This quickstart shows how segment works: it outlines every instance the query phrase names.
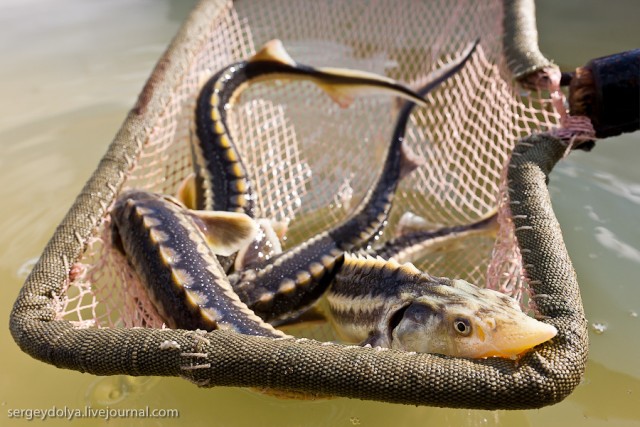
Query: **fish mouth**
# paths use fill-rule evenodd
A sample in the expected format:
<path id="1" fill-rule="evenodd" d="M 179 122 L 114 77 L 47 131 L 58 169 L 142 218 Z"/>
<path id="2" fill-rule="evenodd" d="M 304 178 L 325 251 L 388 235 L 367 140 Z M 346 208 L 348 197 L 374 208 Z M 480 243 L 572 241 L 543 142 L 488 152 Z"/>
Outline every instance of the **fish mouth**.
<path id="1" fill-rule="evenodd" d="M 545 342 L 556 336 L 558 331 L 553 325 L 541 322 L 527 316 L 530 320 L 507 326 L 503 326 L 504 331 L 492 340 L 492 346 L 477 357 L 484 358 L 493 357 L 512 358 L 516 358 L 532 349 L 536 346 Z"/>

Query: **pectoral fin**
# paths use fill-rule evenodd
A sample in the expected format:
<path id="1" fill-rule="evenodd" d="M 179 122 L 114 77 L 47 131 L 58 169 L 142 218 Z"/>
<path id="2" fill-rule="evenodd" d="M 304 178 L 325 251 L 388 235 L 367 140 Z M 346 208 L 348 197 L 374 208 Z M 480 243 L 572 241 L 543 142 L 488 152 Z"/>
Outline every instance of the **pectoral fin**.
<path id="1" fill-rule="evenodd" d="M 209 245 L 213 252 L 219 255 L 228 256 L 251 243 L 255 237 L 258 231 L 258 224 L 251 218 L 245 214 L 232 212 L 214 211 L 202 211 L 190 210 L 189 212 L 205 236 Z"/>
<path id="2" fill-rule="evenodd" d="M 288 222 L 284 221 L 282 221 L 270 220 L 270 224 L 277 237 L 281 242 L 285 240 L 286 234 L 288 230 Z"/>
<path id="3" fill-rule="evenodd" d="M 259 231 L 255 238 L 248 244 L 239 249 L 234 263 L 234 267 L 236 271 L 242 270 L 261 260 L 266 260 L 282 252 L 282 248 L 279 236 L 276 231 L 276 224 L 282 224 L 275 221 L 262 218 L 257 220 Z"/>

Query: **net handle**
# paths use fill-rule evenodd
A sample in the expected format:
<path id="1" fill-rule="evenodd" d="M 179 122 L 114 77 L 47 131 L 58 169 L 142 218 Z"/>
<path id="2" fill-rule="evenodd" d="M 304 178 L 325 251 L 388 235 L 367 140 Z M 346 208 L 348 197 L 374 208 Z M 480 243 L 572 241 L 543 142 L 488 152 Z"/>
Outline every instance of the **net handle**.
<path id="1" fill-rule="evenodd" d="M 535 0 L 503 0 L 504 15 L 503 20 L 503 51 L 510 71 L 517 81 L 529 81 L 531 75 L 550 68 L 557 69 L 555 65 L 541 53 L 538 44 L 538 35 L 535 12 Z"/>

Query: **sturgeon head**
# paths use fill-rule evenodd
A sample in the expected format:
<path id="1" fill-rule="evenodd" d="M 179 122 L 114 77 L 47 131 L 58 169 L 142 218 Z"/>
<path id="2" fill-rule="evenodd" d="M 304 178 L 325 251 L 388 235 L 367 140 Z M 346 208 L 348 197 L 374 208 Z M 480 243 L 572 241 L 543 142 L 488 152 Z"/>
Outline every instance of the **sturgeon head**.
<path id="1" fill-rule="evenodd" d="M 436 353 L 458 357 L 479 358 L 495 357 L 514 358 L 557 335 L 557 330 L 554 326 L 537 320 L 524 313 L 515 299 L 493 290 L 480 288 L 462 280 L 451 280 L 449 285 L 436 285 L 438 292 L 426 292 L 422 295 L 405 296 L 409 302 L 389 318 L 391 348 L 420 352 Z"/>
<path id="2" fill-rule="evenodd" d="M 338 334 L 346 340 L 370 345 L 424 353 L 436 353 L 456 357 L 479 358 L 496 357 L 513 358 L 554 337 L 558 333 L 555 327 L 535 319 L 524 313 L 515 299 L 496 291 L 475 286 L 463 280 L 435 277 L 419 270 L 411 263 L 400 264 L 394 260 L 348 254 L 344 255 L 342 266 L 336 275 L 327 295 L 329 314 Z"/>

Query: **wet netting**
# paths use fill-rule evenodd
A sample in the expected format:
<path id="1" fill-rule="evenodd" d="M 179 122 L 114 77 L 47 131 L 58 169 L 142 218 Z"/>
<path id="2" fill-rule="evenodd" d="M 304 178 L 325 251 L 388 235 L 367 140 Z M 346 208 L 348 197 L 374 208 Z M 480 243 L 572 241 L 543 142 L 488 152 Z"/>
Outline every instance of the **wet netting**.
<path id="1" fill-rule="evenodd" d="M 96 374 L 161 375 L 181 376 L 203 386 L 247 386 L 320 396 L 333 395 L 416 404 L 490 409 L 540 407 L 566 398 L 580 380 L 586 358 L 586 332 L 577 283 L 546 193 L 545 176 L 566 151 L 566 144 L 551 136 L 528 136 L 553 129 L 564 119 L 546 73 L 554 67 L 537 50 L 533 1 L 446 0 L 420 1 L 314 1 L 268 0 L 239 2 L 203 1 L 194 10 L 158 64 L 105 157 L 50 242 L 25 285 L 12 313 L 11 329 L 16 340 L 28 354 L 57 366 Z M 184 178 L 193 171 L 189 143 L 198 88 L 209 75 L 235 61 L 246 59 L 267 41 L 278 37 L 295 61 L 316 66 L 348 67 L 386 75 L 415 88 L 422 85 L 431 71 L 448 61 L 479 36 L 480 45 L 465 68 L 428 97 L 429 106 L 414 109 L 407 131 L 407 143 L 423 164 L 401 183 L 382 241 L 408 227 L 435 228 L 472 223 L 499 211 L 499 230 L 479 233 L 415 253 L 411 262 L 433 275 L 459 278 L 511 294 L 559 329 L 557 337 L 516 361 L 496 358 L 472 360 L 336 344 L 328 327 L 301 327 L 294 330 L 307 338 L 280 339 L 246 336 L 227 331 L 202 332 L 166 329 L 126 259 L 112 246 L 110 209 L 121 191 L 133 188 L 174 195 Z M 340 108 L 312 83 L 250 85 L 229 115 L 230 127 L 256 191 L 257 216 L 288 224 L 283 246 L 287 249 L 340 222 L 356 207 L 381 170 L 399 104 L 395 98 L 381 96 L 358 99 L 348 108 Z M 422 218 L 407 224 L 408 213 Z M 513 149 L 519 151 L 506 168 Z"/>

